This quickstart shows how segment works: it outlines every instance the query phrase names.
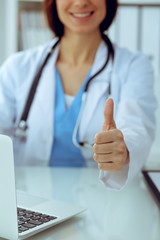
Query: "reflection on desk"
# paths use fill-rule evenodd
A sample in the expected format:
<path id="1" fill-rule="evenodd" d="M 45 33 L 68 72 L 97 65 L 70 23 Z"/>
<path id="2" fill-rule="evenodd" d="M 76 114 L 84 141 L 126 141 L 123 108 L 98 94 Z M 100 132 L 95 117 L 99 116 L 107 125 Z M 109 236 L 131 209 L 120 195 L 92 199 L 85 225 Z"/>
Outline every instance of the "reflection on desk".
<path id="1" fill-rule="evenodd" d="M 117 191 L 108 189 L 98 180 L 99 173 L 98 169 L 92 168 L 65 168 L 33 167 L 18 167 L 16 170 L 16 183 L 17 189 L 21 190 L 44 197 L 52 198 L 78 204 L 87 208 L 87 211 L 72 219 L 51 228 L 28 239 L 31 240 L 91 240 L 160 240 L 160 211 L 153 198 L 147 188 L 141 173 L 121 191 Z"/>

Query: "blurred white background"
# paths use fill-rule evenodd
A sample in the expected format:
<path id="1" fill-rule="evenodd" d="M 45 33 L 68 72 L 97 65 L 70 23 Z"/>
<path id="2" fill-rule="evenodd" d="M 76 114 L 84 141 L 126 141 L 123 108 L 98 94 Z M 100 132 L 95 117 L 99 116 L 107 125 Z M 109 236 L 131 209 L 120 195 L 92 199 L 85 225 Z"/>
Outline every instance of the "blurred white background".
<path id="1" fill-rule="evenodd" d="M 119 45 L 126 47 L 133 51 L 141 51 L 148 56 L 153 66 L 155 77 L 155 93 L 160 107 L 160 1 L 160 0 L 119 0 L 120 5 L 116 19 L 109 32 L 110 38 Z M 41 10 L 42 8 L 42 0 L 0 0 L 0 35 L 1 33 L 0 42 L 0 65 L 11 54 L 17 51 L 25 49 L 45 42 L 52 38 L 52 35 L 47 28 L 44 17 Z M 160 161 L 160 108 L 159 106 L 156 115 L 157 123 L 156 138 L 148 161 Z"/>

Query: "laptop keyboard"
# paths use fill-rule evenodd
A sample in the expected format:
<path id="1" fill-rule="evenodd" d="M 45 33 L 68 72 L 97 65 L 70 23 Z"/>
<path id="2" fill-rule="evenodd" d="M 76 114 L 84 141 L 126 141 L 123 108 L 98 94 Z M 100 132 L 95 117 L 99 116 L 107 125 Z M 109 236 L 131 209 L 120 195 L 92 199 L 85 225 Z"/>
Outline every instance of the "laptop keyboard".
<path id="1" fill-rule="evenodd" d="M 49 222 L 49 221 L 57 219 L 57 217 L 44 214 L 21 208 L 17 208 L 18 222 L 18 229 L 19 233 L 21 233 L 28 230 L 45 223 Z"/>

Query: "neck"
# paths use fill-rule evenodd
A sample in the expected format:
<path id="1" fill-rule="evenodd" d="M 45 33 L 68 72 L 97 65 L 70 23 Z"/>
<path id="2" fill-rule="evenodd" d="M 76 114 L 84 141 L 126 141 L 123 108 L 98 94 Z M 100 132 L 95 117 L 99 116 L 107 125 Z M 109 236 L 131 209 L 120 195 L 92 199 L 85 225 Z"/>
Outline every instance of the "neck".
<path id="1" fill-rule="evenodd" d="M 94 60 L 97 50 L 102 39 L 101 35 L 98 31 L 96 34 L 80 35 L 76 34 L 78 35 L 65 34 L 62 38 L 60 44 L 60 48 L 58 60 L 59 61 L 65 62 L 74 65 L 79 65 L 85 63 L 87 63 L 92 64 Z"/>

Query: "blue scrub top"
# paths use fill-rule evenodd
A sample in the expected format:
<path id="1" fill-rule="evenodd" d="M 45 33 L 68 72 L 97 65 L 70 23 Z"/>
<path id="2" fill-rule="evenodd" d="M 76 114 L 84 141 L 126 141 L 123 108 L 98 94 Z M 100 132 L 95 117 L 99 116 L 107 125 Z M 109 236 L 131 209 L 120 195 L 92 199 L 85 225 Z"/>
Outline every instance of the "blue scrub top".
<path id="1" fill-rule="evenodd" d="M 81 167 L 86 165 L 85 160 L 81 153 L 81 150 L 73 144 L 72 139 L 72 137 L 75 125 L 77 120 L 81 105 L 82 95 L 86 84 L 90 76 L 90 71 L 78 92 L 69 108 L 67 109 L 66 109 L 64 96 L 63 87 L 61 81 L 60 75 L 57 69 L 56 70 L 56 91 L 55 104 L 54 117 L 55 115 L 54 122 L 54 140 L 51 153 L 50 161 L 49 165 L 52 166 L 60 166 L 77 167 Z"/>

